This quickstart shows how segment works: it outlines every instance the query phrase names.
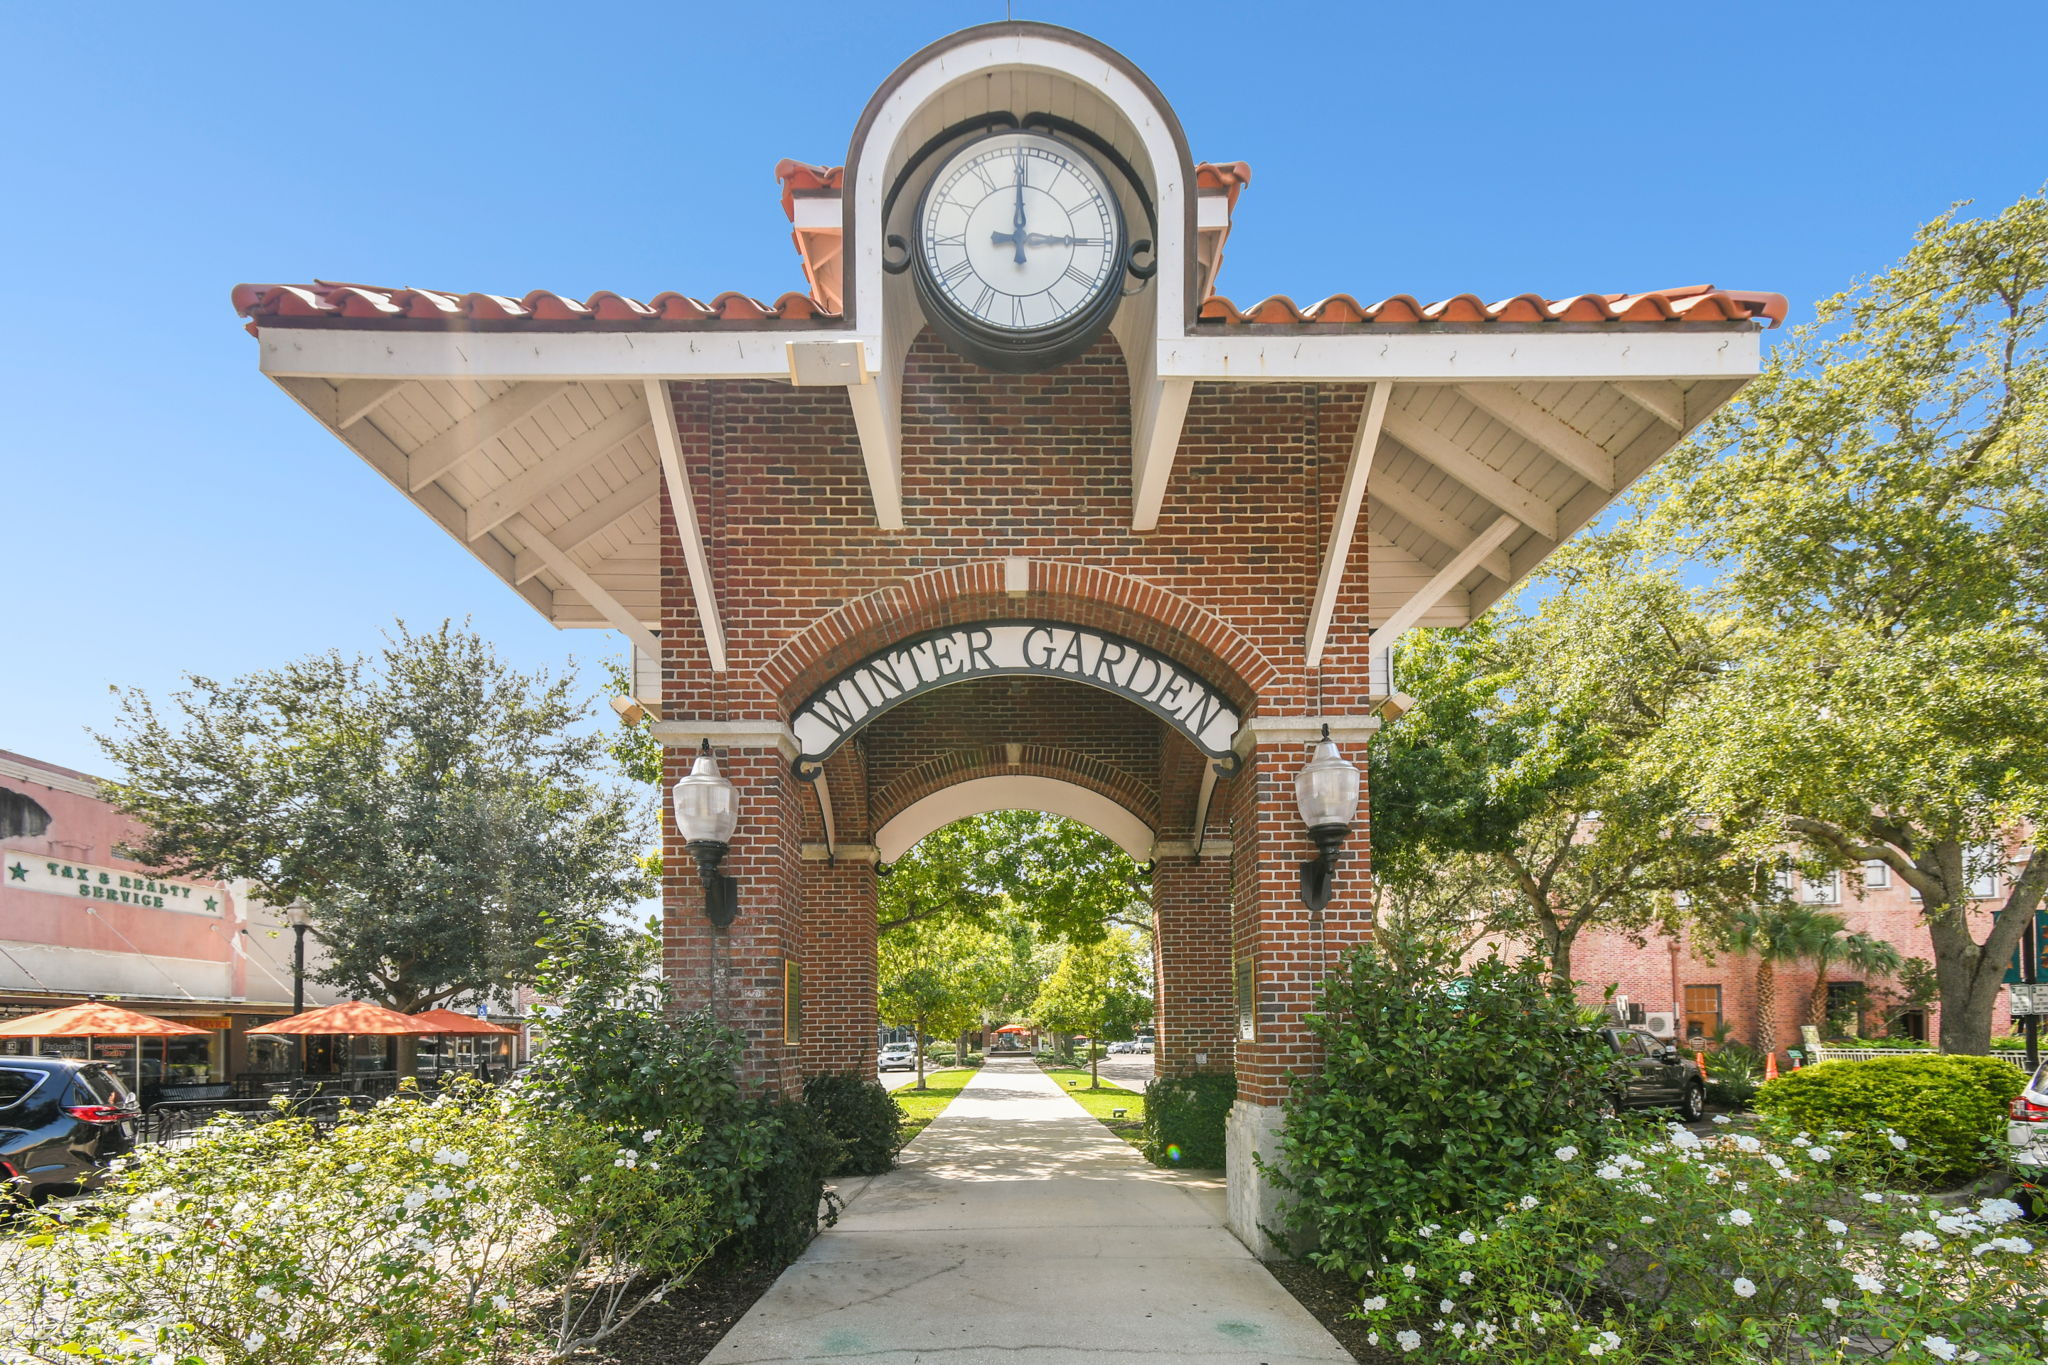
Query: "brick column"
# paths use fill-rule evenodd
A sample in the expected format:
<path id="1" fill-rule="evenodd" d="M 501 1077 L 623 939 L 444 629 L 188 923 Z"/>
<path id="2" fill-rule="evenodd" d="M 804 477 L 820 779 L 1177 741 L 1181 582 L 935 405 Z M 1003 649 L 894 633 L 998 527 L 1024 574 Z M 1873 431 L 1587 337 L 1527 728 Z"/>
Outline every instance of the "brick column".
<path id="1" fill-rule="evenodd" d="M 782 746 L 735 733 L 732 748 L 713 746 L 722 772 L 738 790 L 738 825 L 722 869 L 737 879 L 738 915 L 728 930 L 716 930 L 705 917 L 696 865 L 674 825 L 672 810 L 664 799 L 664 973 L 679 1008 L 705 1008 L 746 1037 L 744 1067 L 748 1080 L 768 1090 L 786 1091 L 800 1085 L 799 1047 L 784 1042 L 784 961 L 803 959 L 803 927 L 799 909 L 803 785 L 793 778 Z M 665 724 L 665 792 L 690 769 L 697 737 L 684 722 Z"/>
<path id="2" fill-rule="evenodd" d="M 819 860 L 816 849 L 808 850 L 801 877 L 805 943 L 802 1013 L 801 1067 L 805 1076 L 850 1072 L 872 1077 L 878 1038 L 876 892 L 872 848 L 857 846 L 841 850 L 834 861 Z"/>
<path id="3" fill-rule="evenodd" d="M 1156 1073 L 1166 1077 L 1230 1069 L 1235 1032 L 1231 945 L 1233 917 L 1230 856 L 1220 852 L 1199 860 L 1190 855 L 1156 858 L 1152 880 L 1158 1030 Z"/>
<path id="4" fill-rule="evenodd" d="M 1298 864 L 1316 856 L 1296 809 L 1292 780 L 1309 757 L 1319 727 L 1290 720 L 1256 723 L 1257 743 L 1233 782 L 1234 956 L 1253 963 L 1255 1038 L 1236 1043 L 1237 1098 L 1228 1126 L 1228 1209 L 1231 1229 L 1257 1254 L 1268 1258 L 1278 1254 L 1263 1229 L 1281 1230 L 1279 1193 L 1252 1158 L 1277 1163 L 1282 1110 L 1292 1075 L 1319 1067 L 1322 1050 L 1305 1024 L 1321 985 L 1347 946 L 1371 939 L 1373 898 L 1365 804 L 1344 847 L 1331 903 L 1318 915 L 1300 901 Z M 1364 741 L 1372 723 L 1355 717 L 1332 720 L 1332 730 L 1346 757 L 1364 767 Z"/>

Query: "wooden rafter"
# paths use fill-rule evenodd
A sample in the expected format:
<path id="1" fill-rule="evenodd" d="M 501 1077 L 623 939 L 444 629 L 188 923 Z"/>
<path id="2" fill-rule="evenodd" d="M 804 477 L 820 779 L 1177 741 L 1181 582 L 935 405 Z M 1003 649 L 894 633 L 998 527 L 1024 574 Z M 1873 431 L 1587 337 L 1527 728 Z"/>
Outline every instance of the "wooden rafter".
<path id="1" fill-rule="evenodd" d="M 612 626 L 628 636 L 637 647 L 653 652 L 659 649 L 657 637 L 583 566 L 573 556 L 562 551 L 522 515 L 516 514 L 505 521 L 505 530 L 518 538 L 522 549 L 538 554 L 566 587 L 574 591 L 599 612 Z"/>
<path id="2" fill-rule="evenodd" d="M 1358 426 L 1309 619 L 1306 643 L 1306 663 L 1309 668 L 1320 667 L 1334 610 L 1352 547 L 1356 525 L 1364 500 L 1392 387 L 1390 381 L 1373 384 Z"/>
<path id="3" fill-rule="evenodd" d="M 1405 448 L 1436 467 L 1549 540 L 1557 539 L 1557 511 L 1428 423 L 1399 408 L 1389 408 L 1383 429 Z"/>
<path id="4" fill-rule="evenodd" d="M 1475 538 L 1478 532 L 1444 513 L 1426 497 L 1394 479 L 1390 473 L 1383 471 L 1371 486 L 1370 495 L 1375 506 L 1384 508 L 1412 524 L 1452 554 Z M 1496 578 L 1506 581 L 1510 578 L 1509 559 L 1505 549 L 1495 549 L 1479 565 Z"/>
<path id="5" fill-rule="evenodd" d="M 696 608 L 705 639 L 707 655 L 713 671 L 724 672 L 727 667 L 726 647 L 692 489 L 681 454 L 673 410 L 664 380 L 646 379 L 643 386 L 648 415 L 653 424 L 669 500 L 688 568 Z"/>
<path id="6" fill-rule="evenodd" d="M 467 533 L 471 540 L 483 535 L 513 515 L 524 511 L 536 498 L 648 428 L 649 416 L 638 404 L 631 404 L 610 414 L 489 493 L 469 510 Z"/>
<path id="7" fill-rule="evenodd" d="M 602 501 L 567 521 L 550 536 L 551 541 L 565 552 L 572 553 L 622 520 L 634 514 L 661 495 L 661 475 L 660 470 L 652 470 L 635 479 Z M 521 553 L 515 563 L 515 582 L 523 582 L 542 567 L 537 557 Z"/>
<path id="8" fill-rule="evenodd" d="M 557 382 L 518 385 L 413 450 L 408 462 L 408 488 L 415 493 L 433 483 L 490 440 L 504 435 L 510 428 L 569 390 L 570 384 Z"/>
<path id="9" fill-rule="evenodd" d="M 1519 519 L 1509 514 L 1502 514 L 1431 577 L 1428 582 L 1373 631 L 1368 648 L 1375 649 L 1390 647 L 1399 636 L 1414 625 L 1477 568 L 1485 557 L 1497 550 L 1519 527 Z"/>
<path id="10" fill-rule="evenodd" d="M 1609 452 L 1555 415 L 1507 385 L 1473 384 L 1462 386 L 1459 392 L 1471 403 L 1579 475 L 1604 490 L 1611 491 L 1615 488 L 1615 460 Z"/>

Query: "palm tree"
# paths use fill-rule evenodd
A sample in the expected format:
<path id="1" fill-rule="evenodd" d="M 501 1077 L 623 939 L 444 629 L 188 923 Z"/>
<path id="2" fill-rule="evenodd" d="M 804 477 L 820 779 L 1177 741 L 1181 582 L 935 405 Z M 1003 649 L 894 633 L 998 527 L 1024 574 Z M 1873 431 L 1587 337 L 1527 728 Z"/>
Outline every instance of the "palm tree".
<path id="1" fill-rule="evenodd" d="M 1841 914 L 1815 910 L 1795 902 L 1780 901 L 1743 910 L 1731 918 L 1721 935 L 1724 948 L 1756 956 L 1756 1020 L 1755 1047 L 1766 1055 L 1776 1050 L 1777 1007 L 1775 977 L 1777 966 L 1788 965 L 1817 954 L 1827 940 L 1844 931 L 1846 924 Z"/>
<path id="2" fill-rule="evenodd" d="M 1833 934 L 1822 940 L 1810 955 L 1816 963 L 1816 979 L 1808 1007 L 1808 1022 L 1818 1028 L 1825 1028 L 1827 1021 L 1829 975 L 1831 966 L 1839 964 L 1866 980 L 1893 976 L 1902 968 L 1904 957 L 1895 946 L 1884 939 L 1860 932 Z"/>

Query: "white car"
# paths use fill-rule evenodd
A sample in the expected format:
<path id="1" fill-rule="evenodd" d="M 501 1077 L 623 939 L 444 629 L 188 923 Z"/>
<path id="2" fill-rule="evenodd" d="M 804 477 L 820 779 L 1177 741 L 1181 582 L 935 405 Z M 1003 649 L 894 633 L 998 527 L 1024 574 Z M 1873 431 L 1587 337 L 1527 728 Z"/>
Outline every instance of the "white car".
<path id="1" fill-rule="evenodd" d="M 880 1051 L 877 1066 L 878 1071 L 903 1070 L 914 1070 L 916 1066 L 916 1050 L 914 1044 L 898 1043 L 885 1045 Z"/>

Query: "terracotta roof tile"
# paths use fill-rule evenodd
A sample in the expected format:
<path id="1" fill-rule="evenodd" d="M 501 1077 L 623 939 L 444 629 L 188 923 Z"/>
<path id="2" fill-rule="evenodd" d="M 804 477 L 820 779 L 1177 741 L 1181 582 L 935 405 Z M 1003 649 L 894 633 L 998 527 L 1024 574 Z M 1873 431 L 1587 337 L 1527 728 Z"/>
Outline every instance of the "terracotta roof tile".
<path id="1" fill-rule="evenodd" d="M 309 284 L 243 284 L 235 287 L 232 298 L 236 313 L 253 320 L 317 318 L 361 322 L 435 321 L 450 325 L 529 322 L 547 324 L 640 325 L 837 321 L 837 315 L 822 310 L 807 294 L 790 292 L 769 303 L 732 291 L 719 294 L 708 303 L 669 291 L 645 302 L 605 290 L 582 299 L 537 289 L 518 299 L 493 294 L 386 288 L 322 281 Z"/>
<path id="2" fill-rule="evenodd" d="M 1775 327 L 1787 316 L 1787 301 L 1776 294 L 1694 286 L 1630 294 L 1586 294 L 1554 300 L 1527 293 L 1489 304 L 1468 293 L 1424 305 L 1409 295 L 1396 295 L 1371 305 L 1361 305 L 1349 295 L 1336 295 L 1304 307 L 1283 296 L 1274 296 L 1241 309 L 1224 297 L 1211 297 L 1200 307 L 1199 322 L 1213 326 L 1293 324 L 1535 323 L 1548 322 L 1715 323 L 1762 320 Z"/>
<path id="3" fill-rule="evenodd" d="M 842 192 L 844 168 L 840 166 L 817 166 L 785 157 L 776 164 L 775 173 L 782 186 L 782 203 L 786 215 L 793 221 L 795 216 L 794 202 L 799 196 L 819 194 L 836 194 Z"/>

